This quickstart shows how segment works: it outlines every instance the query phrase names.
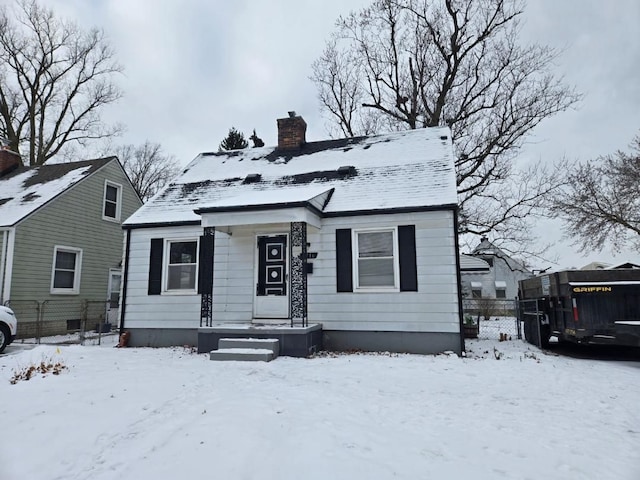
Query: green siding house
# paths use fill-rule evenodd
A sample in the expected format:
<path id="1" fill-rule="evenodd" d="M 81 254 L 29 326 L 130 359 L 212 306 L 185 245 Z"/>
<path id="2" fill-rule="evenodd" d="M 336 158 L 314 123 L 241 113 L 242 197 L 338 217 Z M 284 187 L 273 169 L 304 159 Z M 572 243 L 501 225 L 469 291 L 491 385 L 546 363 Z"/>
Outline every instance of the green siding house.
<path id="1" fill-rule="evenodd" d="M 123 246 L 122 222 L 143 204 L 116 157 L 34 167 L 22 167 L 17 155 L 6 150 L 0 150 L 0 304 L 8 304 L 15 310 L 19 321 L 18 337 L 59 334 L 85 327 L 93 328 L 94 323 L 109 323 L 117 319 Z"/>

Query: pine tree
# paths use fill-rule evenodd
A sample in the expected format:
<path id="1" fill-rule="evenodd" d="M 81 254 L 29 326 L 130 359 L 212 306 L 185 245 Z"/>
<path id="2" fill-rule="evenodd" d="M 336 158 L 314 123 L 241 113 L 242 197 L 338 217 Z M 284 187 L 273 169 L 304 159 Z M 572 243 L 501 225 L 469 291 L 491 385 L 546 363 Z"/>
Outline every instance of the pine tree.
<path id="1" fill-rule="evenodd" d="M 243 149 L 248 147 L 248 142 L 245 138 L 243 133 L 235 129 L 233 126 L 229 131 L 229 132 L 226 138 L 220 143 L 219 148 L 219 152 L 226 151 Z"/>

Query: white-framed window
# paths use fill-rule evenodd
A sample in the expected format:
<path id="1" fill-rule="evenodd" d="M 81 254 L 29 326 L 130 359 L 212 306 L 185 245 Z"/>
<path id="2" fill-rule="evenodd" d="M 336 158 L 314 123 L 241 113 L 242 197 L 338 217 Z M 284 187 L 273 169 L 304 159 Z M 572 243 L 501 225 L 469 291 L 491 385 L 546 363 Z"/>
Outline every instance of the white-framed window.
<path id="1" fill-rule="evenodd" d="M 481 299 L 482 297 L 482 283 L 480 282 L 471 282 L 471 288 L 472 298 L 477 299 Z"/>
<path id="2" fill-rule="evenodd" d="M 167 292 L 186 293 L 192 293 L 197 291 L 198 253 L 198 239 L 185 239 L 173 240 L 166 240 L 165 249 L 165 263 L 164 286 L 163 290 Z"/>
<path id="3" fill-rule="evenodd" d="M 499 299 L 506 299 L 506 290 L 507 286 L 505 281 L 495 281 L 496 298 Z"/>
<path id="4" fill-rule="evenodd" d="M 63 294 L 72 295 L 79 294 L 80 288 L 80 277 L 82 261 L 82 249 L 72 247 L 60 246 L 55 246 L 54 250 L 50 294 Z"/>
<path id="5" fill-rule="evenodd" d="M 121 214 L 121 207 L 122 185 L 106 180 L 105 180 L 103 200 L 103 214 L 102 218 L 106 220 L 119 221 Z"/>
<path id="6" fill-rule="evenodd" d="M 353 268 L 355 289 L 361 291 L 384 290 L 399 291 L 399 271 L 397 237 L 397 229 L 393 228 L 386 229 L 353 230 L 354 260 Z"/>

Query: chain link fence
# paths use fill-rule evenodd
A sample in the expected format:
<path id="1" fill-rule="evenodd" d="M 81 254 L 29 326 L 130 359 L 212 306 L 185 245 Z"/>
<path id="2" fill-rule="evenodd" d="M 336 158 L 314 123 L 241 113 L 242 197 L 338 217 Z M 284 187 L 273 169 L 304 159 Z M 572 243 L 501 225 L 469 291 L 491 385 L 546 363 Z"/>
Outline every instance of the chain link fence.
<path id="1" fill-rule="evenodd" d="M 30 300 L 11 300 L 6 303 L 14 312 L 18 321 L 17 341 L 24 343 L 83 343 L 87 337 L 97 338 L 99 344 L 102 335 L 110 332 L 117 327 L 106 320 L 111 317 L 109 302 L 102 300 L 77 300 L 57 299 L 44 301 Z"/>
<path id="2" fill-rule="evenodd" d="M 483 339 L 522 339 L 522 331 L 521 324 L 517 316 L 517 304 L 516 299 L 468 298 L 463 300 L 463 308 L 465 332 L 471 332 L 471 336 L 476 336 Z"/>

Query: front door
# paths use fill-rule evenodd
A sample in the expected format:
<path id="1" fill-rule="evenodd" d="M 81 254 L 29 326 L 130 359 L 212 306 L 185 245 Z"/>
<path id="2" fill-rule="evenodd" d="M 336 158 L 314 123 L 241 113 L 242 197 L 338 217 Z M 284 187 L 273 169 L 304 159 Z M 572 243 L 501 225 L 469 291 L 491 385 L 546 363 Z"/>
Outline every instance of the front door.
<path id="1" fill-rule="evenodd" d="M 261 318 L 270 319 L 289 318 L 288 252 L 287 243 L 287 235 L 282 234 L 268 236 L 263 234 L 257 237 L 256 280 L 256 292 L 254 304 L 254 316 L 257 320 Z"/>

